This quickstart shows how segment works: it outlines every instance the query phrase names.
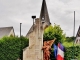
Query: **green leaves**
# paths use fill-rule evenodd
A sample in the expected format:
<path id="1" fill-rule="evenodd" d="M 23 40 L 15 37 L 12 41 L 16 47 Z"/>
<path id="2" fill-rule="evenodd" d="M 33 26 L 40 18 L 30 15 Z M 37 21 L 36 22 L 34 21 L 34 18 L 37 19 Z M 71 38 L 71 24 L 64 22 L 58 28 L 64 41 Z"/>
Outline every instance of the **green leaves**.
<path id="1" fill-rule="evenodd" d="M 57 44 L 59 42 L 63 42 L 66 38 L 65 39 L 65 34 L 64 34 L 62 29 L 61 29 L 59 25 L 54 24 L 54 26 L 51 26 L 51 25 L 47 28 L 45 29 L 44 34 L 44 40 L 50 40 L 56 38 L 55 44 L 56 43 Z"/>
<path id="2" fill-rule="evenodd" d="M 60 25 L 53 24 L 55 25 L 53 26 L 49 26 L 49 27 L 45 29 L 44 34 L 44 40 L 48 40 L 56 38 L 55 42 L 54 42 L 57 46 L 58 42 L 64 43 L 63 44 L 65 47 L 66 52 L 64 52 L 65 54 L 64 53 L 65 59 L 66 60 L 72 60 L 70 59 L 75 58 L 79 60 L 80 60 L 80 47 L 78 46 L 73 47 L 72 48 L 73 44 L 74 37 L 66 37 L 64 33 L 63 32 L 63 31 L 60 26 Z M 54 50 L 53 52 L 54 48 L 53 47 L 53 51 L 52 49 L 50 59 L 52 60 L 56 60 L 54 57 Z M 74 53 L 74 54 L 73 55 L 73 53 Z"/>
<path id="3" fill-rule="evenodd" d="M 27 38 L 23 37 L 19 38 L 20 37 L 2 37 L 4 38 L 0 39 L 0 60 L 17 60 L 18 57 L 21 57 L 22 49 L 23 49 L 28 46 L 28 42 L 29 43 Z"/>
<path id="4" fill-rule="evenodd" d="M 78 46 L 74 46 L 76 47 L 66 47 L 65 58 L 65 60 L 71 60 L 73 58 L 79 60 L 80 56 L 80 47 Z"/>

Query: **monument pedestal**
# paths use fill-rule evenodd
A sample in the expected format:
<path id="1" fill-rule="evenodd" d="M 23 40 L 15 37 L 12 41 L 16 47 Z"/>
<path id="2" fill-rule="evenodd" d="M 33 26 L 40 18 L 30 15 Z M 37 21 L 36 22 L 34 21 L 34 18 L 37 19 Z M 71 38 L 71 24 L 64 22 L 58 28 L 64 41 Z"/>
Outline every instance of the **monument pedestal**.
<path id="1" fill-rule="evenodd" d="M 32 31 L 29 35 L 29 47 L 25 48 L 23 51 L 23 60 L 43 60 L 43 49 L 42 51 L 43 43 L 43 32 L 42 25 L 40 21 L 41 20 L 37 18 L 35 21 L 35 23 L 33 33 Z"/>

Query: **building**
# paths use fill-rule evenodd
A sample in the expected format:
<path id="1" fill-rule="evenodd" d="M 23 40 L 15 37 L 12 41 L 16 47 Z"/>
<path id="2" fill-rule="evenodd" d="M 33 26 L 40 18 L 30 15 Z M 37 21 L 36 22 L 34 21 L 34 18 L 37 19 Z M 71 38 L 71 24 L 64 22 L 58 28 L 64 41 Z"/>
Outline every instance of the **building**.
<path id="1" fill-rule="evenodd" d="M 41 10 L 40 15 L 39 19 L 40 17 L 41 22 L 44 22 L 42 23 L 46 22 L 47 25 L 50 25 L 51 24 L 50 21 L 48 12 L 46 2 L 47 1 L 43 0 Z M 27 38 L 29 35 L 33 30 L 33 24 L 30 29 L 26 35 Z"/>
<path id="2" fill-rule="evenodd" d="M 80 44 L 80 25 L 79 28 L 77 32 L 76 37 L 75 44 Z"/>
<path id="3" fill-rule="evenodd" d="M 9 35 L 15 36 L 14 29 L 13 27 L 0 27 L 0 38 L 4 37 L 5 36 L 11 36 Z"/>

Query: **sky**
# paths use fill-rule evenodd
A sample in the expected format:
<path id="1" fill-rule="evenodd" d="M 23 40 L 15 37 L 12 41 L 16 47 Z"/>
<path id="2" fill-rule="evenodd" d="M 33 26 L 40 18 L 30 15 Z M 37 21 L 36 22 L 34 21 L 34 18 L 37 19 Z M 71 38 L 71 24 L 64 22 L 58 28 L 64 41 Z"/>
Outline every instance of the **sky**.
<path id="1" fill-rule="evenodd" d="M 21 33 L 23 36 L 27 36 L 26 35 L 33 23 L 33 19 L 31 17 L 32 15 L 36 15 L 37 19 L 38 17 L 39 19 L 40 13 L 42 2 L 42 0 L 0 0 L 0 27 L 6 27 L 13 26 L 15 34 L 19 36 L 20 32 L 20 23 L 22 23 L 21 28 Z M 66 35 L 67 36 L 73 36 L 73 31 L 74 15 L 74 10 L 75 12 L 75 36 L 76 34 L 80 24 L 80 0 L 46 0 L 46 2 L 48 10 L 50 20 L 53 26 L 54 24 L 54 23 L 58 25 L 60 25 L 61 28 Z"/>

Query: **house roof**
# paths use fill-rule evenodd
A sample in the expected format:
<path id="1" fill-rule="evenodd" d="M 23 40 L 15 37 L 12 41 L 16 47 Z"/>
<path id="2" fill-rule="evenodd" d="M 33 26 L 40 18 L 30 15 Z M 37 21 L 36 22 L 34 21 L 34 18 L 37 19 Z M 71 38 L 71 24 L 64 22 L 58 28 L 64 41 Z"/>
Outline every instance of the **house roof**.
<path id="1" fill-rule="evenodd" d="M 79 26 L 76 36 L 76 37 L 80 37 L 80 26 Z"/>
<path id="2" fill-rule="evenodd" d="M 10 35 L 9 34 L 13 28 L 14 27 L 0 27 L 0 38 L 4 36 Z"/>

